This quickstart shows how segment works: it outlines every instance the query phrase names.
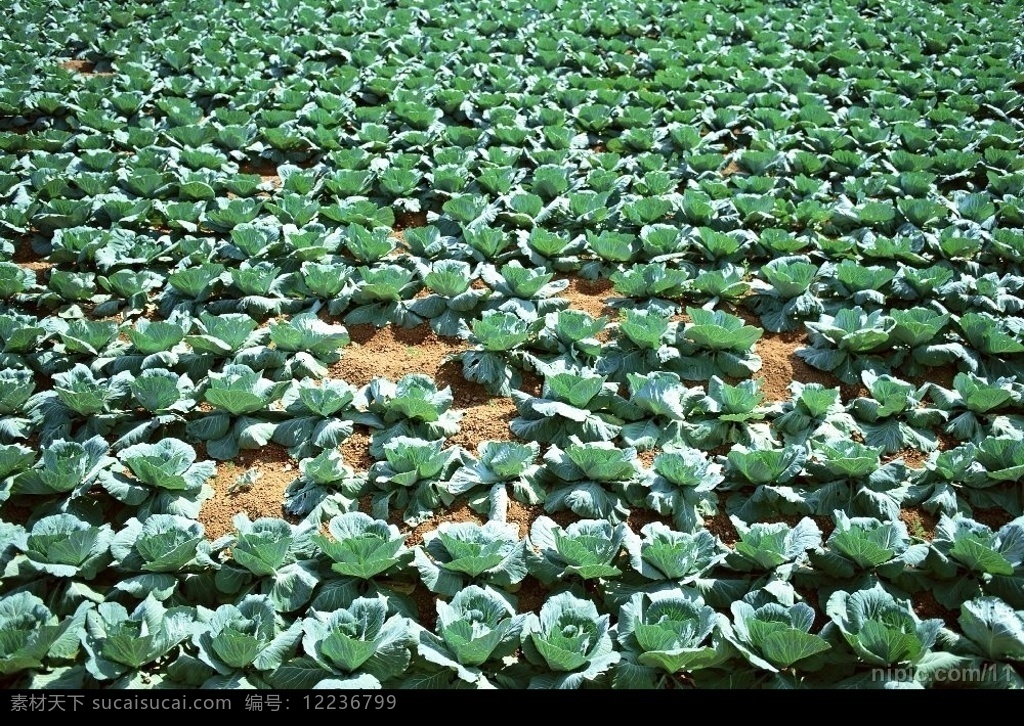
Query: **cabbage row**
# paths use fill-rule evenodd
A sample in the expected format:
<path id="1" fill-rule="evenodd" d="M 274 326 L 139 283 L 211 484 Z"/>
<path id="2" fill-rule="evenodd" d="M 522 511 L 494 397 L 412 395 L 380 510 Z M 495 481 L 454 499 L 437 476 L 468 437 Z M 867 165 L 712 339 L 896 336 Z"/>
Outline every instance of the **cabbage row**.
<path id="1" fill-rule="evenodd" d="M 211 4 L 24 1 L 0 35 L 0 684 L 24 687 L 669 687 L 938 685 L 1021 686 L 1024 655 L 1024 200 L 1024 57 L 1013 7 L 972 2 L 790 6 L 747 1 L 509 2 L 484 9 L 454 0 L 343 3 L 303 0 Z M 452 444 L 462 416 L 450 389 L 421 374 L 355 386 L 340 377 L 352 325 L 418 327 L 465 343 L 457 357 L 464 379 L 516 404 L 507 439 L 483 441 L 474 452 Z M 212 540 L 198 520 L 218 464 L 275 443 L 300 463 L 276 519 L 235 518 L 235 533 Z M 764 395 L 759 344 L 798 341 L 795 354 L 829 383 L 793 381 L 783 402 Z M 572 307 L 571 279 L 608 287 L 600 317 Z M 369 435 L 370 468 L 355 471 L 338 448 L 356 432 Z M 461 501 L 485 523 L 431 524 Z M 397 524 L 429 529 L 414 547 Z M 525 538 L 513 522 L 525 508 L 533 519 Z"/>

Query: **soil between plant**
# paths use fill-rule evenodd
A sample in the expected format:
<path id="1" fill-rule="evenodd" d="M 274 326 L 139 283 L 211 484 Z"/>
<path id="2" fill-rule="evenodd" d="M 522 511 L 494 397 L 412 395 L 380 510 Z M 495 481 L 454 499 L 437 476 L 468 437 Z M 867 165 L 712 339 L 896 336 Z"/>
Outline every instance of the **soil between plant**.
<path id="1" fill-rule="evenodd" d="M 762 358 L 762 367 L 753 377 L 760 380 L 766 403 L 791 400 L 790 384 L 794 381 L 805 383 L 818 383 L 829 388 L 839 386 L 839 382 L 830 374 L 812 367 L 796 355 L 796 350 L 810 345 L 803 330 L 783 333 L 766 333 L 755 344 L 754 351 Z"/>
<path id="2" fill-rule="evenodd" d="M 295 523 L 295 518 L 283 512 L 284 490 L 299 474 L 296 463 L 288 454 L 286 449 L 275 444 L 268 444 L 259 450 L 243 450 L 239 456 L 229 462 L 217 462 L 217 473 L 209 482 L 214 490 L 214 495 L 203 503 L 197 520 L 204 526 L 207 538 L 213 540 L 221 536 L 235 532 L 232 520 L 235 515 L 244 512 L 252 521 L 262 517 L 280 517 Z M 251 471 L 257 472 L 258 476 L 249 486 L 239 485 L 239 478 Z"/>

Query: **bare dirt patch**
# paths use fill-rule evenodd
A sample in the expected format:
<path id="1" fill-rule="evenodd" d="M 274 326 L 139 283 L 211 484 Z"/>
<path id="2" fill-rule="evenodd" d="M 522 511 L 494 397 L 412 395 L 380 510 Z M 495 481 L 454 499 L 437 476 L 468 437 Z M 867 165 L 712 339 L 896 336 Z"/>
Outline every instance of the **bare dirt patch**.
<path id="1" fill-rule="evenodd" d="M 27 504 L 14 504 L 9 501 L 0 508 L 0 513 L 2 513 L 2 520 L 7 523 L 25 526 L 29 523 L 35 511 L 34 507 Z"/>
<path id="2" fill-rule="evenodd" d="M 894 454 L 881 456 L 881 462 L 884 464 L 902 458 L 907 467 L 913 469 L 919 469 L 923 468 L 929 457 L 928 453 L 912 448 L 904 448 Z"/>
<path id="3" fill-rule="evenodd" d="M 596 280 L 589 280 L 574 276 L 568 276 L 569 286 L 557 296 L 569 301 L 569 308 L 587 313 L 596 319 L 605 316 L 614 320 L 617 316 L 617 311 L 609 306 L 608 302 L 613 294 L 613 284 L 608 278 L 600 278 Z"/>
<path id="4" fill-rule="evenodd" d="M 809 517 L 818 527 L 822 534 L 823 541 L 826 541 L 831 535 L 835 528 L 835 524 L 830 517 L 821 515 L 814 515 Z M 789 527 L 794 527 L 808 515 L 801 515 L 799 514 L 787 515 L 778 514 L 770 517 L 763 518 L 759 521 L 766 523 L 785 522 Z"/>
<path id="5" fill-rule="evenodd" d="M 367 471 L 375 461 L 369 452 L 370 442 L 370 436 L 364 431 L 357 429 L 341 444 L 340 449 L 345 464 L 351 467 L 356 471 Z"/>
<path id="6" fill-rule="evenodd" d="M 717 514 L 712 517 L 704 519 L 704 525 L 707 530 L 719 539 L 722 543 L 731 548 L 740 538 L 737 531 L 724 510 L 720 510 Z"/>
<path id="7" fill-rule="evenodd" d="M 743 171 L 741 167 L 734 161 L 730 161 L 730 163 L 723 169 L 719 172 L 721 176 L 726 178 L 735 174 Z"/>
<path id="8" fill-rule="evenodd" d="M 421 373 L 436 379 L 446 357 L 464 349 L 467 345 L 461 340 L 440 338 L 425 324 L 412 328 L 400 328 L 390 325 L 383 328 L 377 328 L 371 325 L 357 325 L 347 328 L 352 342 L 342 350 L 342 359 L 329 369 L 331 377 L 342 379 L 355 386 L 362 386 L 377 378 L 383 377 L 395 381 L 408 374 Z"/>
<path id="9" fill-rule="evenodd" d="M 530 527 L 537 517 L 543 514 L 543 507 L 530 507 L 521 503 L 517 500 L 510 498 L 508 509 L 507 518 L 508 522 L 517 526 L 519 531 L 519 537 L 524 538 L 528 535 Z"/>
<path id="10" fill-rule="evenodd" d="M 919 387 L 927 383 L 933 384 L 952 391 L 954 378 L 959 372 L 955 365 L 947 363 L 941 366 L 933 367 L 929 367 L 925 375 L 910 377 L 908 380 Z"/>
<path id="11" fill-rule="evenodd" d="M 938 523 L 937 517 L 920 508 L 919 507 L 901 509 L 899 517 L 906 525 L 911 536 L 928 541 L 932 541 L 934 539 L 936 527 Z"/>
<path id="12" fill-rule="evenodd" d="M 653 448 L 637 452 L 637 458 L 642 463 L 645 468 L 649 469 L 653 467 L 654 461 L 657 456 L 662 453 L 660 448 Z"/>
<path id="13" fill-rule="evenodd" d="M 246 161 L 239 164 L 238 169 L 238 174 L 255 175 L 261 177 L 261 185 L 268 185 L 274 189 L 280 188 L 283 182 L 279 174 L 277 165 L 269 159 L 258 158 L 251 161 Z"/>
<path id="14" fill-rule="evenodd" d="M 435 631 L 438 615 L 436 605 L 439 597 L 419 582 L 413 589 L 410 596 L 415 604 L 417 610 L 419 623 L 430 632 Z"/>
<path id="15" fill-rule="evenodd" d="M 466 522 L 483 525 L 487 519 L 471 509 L 465 500 L 457 500 L 449 507 L 441 511 L 435 516 L 414 528 L 410 528 L 399 520 L 394 523 L 406 537 L 406 546 L 414 547 L 422 543 L 424 535 L 437 529 L 442 523 L 462 523 Z M 391 512 L 396 516 L 401 513 Z"/>
<path id="16" fill-rule="evenodd" d="M 543 512 L 559 525 L 563 529 L 568 527 L 572 523 L 579 521 L 583 518 L 570 509 L 566 509 L 553 513 Z"/>
<path id="17" fill-rule="evenodd" d="M 518 415 L 514 404 L 510 398 L 493 398 L 484 403 L 476 403 L 462 408 L 464 415 L 460 422 L 460 431 L 448 441 L 452 444 L 461 446 L 475 455 L 479 444 L 488 440 L 510 441 L 514 439 L 509 428 L 509 422 Z"/>
<path id="18" fill-rule="evenodd" d="M 15 249 L 10 260 L 26 270 L 32 271 L 35 275 L 37 284 L 44 284 L 46 279 L 46 273 L 56 265 L 48 261 L 45 257 L 36 253 L 32 246 L 30 237 L 22 236 L 14 242 Z"/>
<path id="19" fill-rule="evenodd" d="M 87 76 L 113 76 L 114 74 L 110 72 L 96 72 L 96 63 L 88 60 L 67 60 L 60 63 L 59 67 L 72 72 Z"/>
<path id="20" fill-rule="evenodd" d="M 958 615 L 942 606 L 936 599 L 932 592 L 926 590 L 922 590 L 913 595 L 912 603 L 914 611 L 921 619 L 933 619 L 937 618 L 943 620 L 946 626 L 955 629 L 957 626 Z"/>
<path id="21" fill-rule="evenodd" d="M 207 538 L 213 539 L 235 532 L 231 520 L 237 514 L 243 512 L 252 520 L 262 517 L 286 518 L 282 508 L 285 488 L 298 476 L 297 466 L 284 448 L 274 444 L 269 444 L 260 449 L 244 451 L 231 462 L 217 462 L 217 473 L 210 483 L 214 489 L 214 496 L 203 503 L 198 519 L 204 526 Z M 239 478 L 253 470 L 260 475 L 249 486 L 239 485 Z"/>
<path id="22" fill-rule="evenodd" d="M 532 396 L 536 397 L 540 397 L 543 389 L 543 380 L 537 374 L 530 371 L 521 371 L 522 379 L 522 383 L 519 390 Z"/>
<path id="23" fill-rule="evenodd" d="M 639 534 L 643 527 L 653 522 L 659 522 L 674 529 L 671 516 L 662 515 L 654 510 L 645 508 L 633 508 L 627 520 L 627 526 L 635 533 Z"/>
<path id="24" fill-rule="evenodd" d="M 439 389 L 452 388 L 453 409 L 461 411 L 460 431 L 448 441 L 475 453 L 480 442 L 487 440 L 513 440 L 508 424 L 517 414 L 512 398 L 492 396 L 483 386 L 466 380 L 462 374 L 462 363 L 453 356 L 468 346 L 463 340 L 439 337 L 426 324 L 404 329 L 390 325 L 379 329 L 371 325 L 359 325 L 348 328 L 352 343 L 344 349 L 342 359 L 330 368 L 330 375 L 361 387 L 379 376 L 395 381 L 406 375 L 416 373 L 430 375 Z M 367 451 L 369 440 L 364 434 L 356 434 L 343 444 L 342 451 L 347 462 L 358 468 L 368 468 L 372 461 Z M 534 376 L 524 388 L 540 390 Z"/>
<path id="25" fill-rule="evenodd" d="M 402 232 L 407 229 L 412 228 L 422 227 L 427 225 L 427 215 L 425 211 L 413 212 L 400 211 L 395 214 L 395 221 L 393 227 L 394 232 Z"/>
<path id="26" fill-rule="evenodd" d="M 811 517 L 818 526 L 822 533 L 823 541 L 827 541 L 834 531 L 835 529 L 835 523 L 830 516 L 816 515 Z"/>
<path id="27" fill-rule="evenodd" d="M 517 600 L 517 613 L 523 613 L 530 612 L 539 613 L 542 606 L 547 599 L 550 591 L 542 585 L 537 579 L 532 576 L 527 576 L 520 584 L 519 588 L 515 593 Z"/>
<path id="28" fill-rule="evenodd" d="M 1014 519 L 1010 513 L 1001 509 L 990 508 L 986 509 L 978 508 L 974 508 L 972 519 L 985 525 L 993 530 L 997 530 Z"/>
<path id="29" fill-rule="evenodd" d="M 806 334 L 800 330 L 784 333 L 773 333 L 767 332 L 755 343 L 754 350 L 762 359 L 762 368 L 753 377 L 759 380 L 767 402 L 789 401 L 791 397 L 789 386 L 794 381 L 805 383 L 818 383 L 828 387 L 834 387 L 839 385 L 833 376 L 810 366 L 796 355 L 796 350 L 809 345 Z"/>

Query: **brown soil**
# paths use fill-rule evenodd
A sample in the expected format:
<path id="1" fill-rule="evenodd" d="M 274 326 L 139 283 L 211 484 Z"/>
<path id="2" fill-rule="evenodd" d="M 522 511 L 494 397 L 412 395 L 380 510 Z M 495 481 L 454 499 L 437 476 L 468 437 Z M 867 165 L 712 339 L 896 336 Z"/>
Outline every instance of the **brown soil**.
<path id="1" fill-rule="evenodd" d="M 653 467 L 654 461 L 657 455 L 661 453 L 661 449 L 656 447 L 654 448 L 637 452 L 637 458 L 642 463 L 645 468 L 649 469 Z"/>
<path id="2" fill-rule="evenodd" d="M 518 602 L 517 613 L 523 613 L 530 612 L 539 613 L 541 608 L 548 597 L 549 591 L 542 583 L 532 576 L 527 576 L 520 584 L 519 589 L 515 592 Z"/>
<path id="3" fill-rule="evenodd" d="M 543 514 L 543 508 L 538 506 L 530 507 L 523 504 L 514 498 L 510 498 L 507 516 L 507 522 L 517 525 L 519 532 L 519 538 L 524 538 L 528 535 L 530 527 L 537 517 Z"/>
<path id="4" fill-rule="evenodd" d="M 953 390 L 953 380 L 959 371 L 955 365 L 947 363 L 941 366 L 934 367 L 930 367 L 925 375 L 911 377 L 907 379 L 916 386 L 920 387 L 926 383 L 933 383 L 948 390 Z"/>
<path id="5" fill-rule="evenodd" d="M 551 514 L 547 515 L 561 527 L 566 528 L 573 523 L 584 519 L 571 510 L 568 509 Z"/>
<path id="6" fill-rule="evenodd" d="M 918 507 L 901 509 L 900 514 L 900 520 L 906 524 L 909 532 L 912 537 L 917 537 L 929 541 L 933 541 L 935 534 L 935 530 L 938 523 L 937 517 Z"/>
<path id="7" fill-rule="evenodd" d="M 817 525 L 822 534 L 823 541 L 826 541 L 835 529 L 835 524 L 829 516 L 819 515 L 815 515 L 810 517 Z M 773 516 L 764 518 L 758 521 L 766 523 L 783 522 L 792 527 L 796 526 L 806 515 L 786 515 L 778 514 Z"/>
<path id="8" fill-rule="evenodd" d="M 449 444 L 461 446 L 475 455 L 479 444 L 484 441 L 491 440 L 510 441 L 514 439 L 509 428 L 509 422 L 518 415 L 514 404 L 510 398 L 492 398 L 488 402 L 472 404 L 463 408 L 464 415 L 460 422 L 460 431 L 449 440 Z"/>
<path id="9" fill-rule="evenodd" d="M 399 328 L 389 325 L 383 328 L 377 328 L 372 325 L 358 325 L 347 327 L 352 343 L 343 349 L 341 360 L 329 368 L 330 377 L 340 378 L 355 386 L 363 386 L 379 376 L 395 381 L 407 374 L 422 373 L 436 379 L 440 368 L 446 357 L 466 348 L 465 343 L 454 339 L 442 339 L 435 335 L 427 324 L 411 328 Z"/>
<path id="10" fill-rule="evenodd" d="M 740 538 L 735 528 L 724 510 L 720 510 L 717 514 L 712 517 L 704 519 L 704 525 L 707 530 L 719 539 L 722 543 L 731 548 Z"/>
<path id="11" fill-rule="evenodd" d="M 742 168 L 734 161 L 731 161 L 725 168 L 720 171 L 721 176 L 728 177 L 732 175 L 737 173 L 742 172 Z"/>
<path id="12" fill-rule="evenodd" d="M 653 522 L 659 522 L 673 528 L 672 518 L 670 516 L 662 515 L 651 509 L 643 508 L 633 508 L 627 520 L 627 524 L 630 530 L 635 533 L 639 534 L 643 527 Z"/>
<path id="13" fill-rule="evenodd" d="M 396 211 L 395 216 L 395 221 L 393 227 L 394 232 L 400 232 L 410 228 L 422 227 L 427 225 L 427 215 L 425 211 L 415 212 Z"/>
<path id="14" fill-rule="evenodd" d="M 417 584 L 412 591 L 410 596 L 416 605 L 419 624 L 432 633 L 435 629 L 438 616 L 436 604 L 439 599 L 437 595 L 421 584 Z"/>
<path id="15" fill-rule="evenodd" d="M 34 506 L 14 504 L 7 502 L 0 509 L 0 513 L 1 517 L 4 522 L 25 526 L 34 514 Z"/>
<path id="16" fill-rule="evenodd" d="M 330 375 L 359 387 L 380 376 L 395 381 L 408 374 L 419 373 L 430 376 L 439 388 L 452 387 L 453 409 L 463 411 L 459 432 L 450 440 L 449 445 L 460 445 L 475 454 L 479 443 L 486 440 L 513 440 L 508 423 L 518 414 L 511 398 L 492 396 L 483 386 L 466 380 L 462 374 L 462 363 L 450 357 L 467 347 L 464 341 L 439 337 L 425 325 L 404 329 L 389 325 L 379 329 L 371 325 L 359 325 L 348 328 L 352 343 L 344 349 L 342 359 L 330 368 Z M 342 445 L 346 461 L 356 468 L 367 468 L 373 463 L 366 450 L 370 442 L 366 435 L 357 433 Z M 524 377 L 523 389 L 539 394 L 540 382 L 534 375 L 527 373 Z"/>
<path id="17" fill-rule="evenodd" d="M 796 355 L 796 350 L 809 345 L 805 333 L 800 330 L 784 333 L 773 333 L 767 332 L 755 343 L 754 350 L 762 359 L 762 368 L 754 375 L 754 379 L 759 379 L 766 403 L 791 400 L 789 386 L 794 381 L 805 383 L 819 383 L 830 388 L 840 384 L 829 374 L 812 367 Z"/>
<path id="18" fill-rule="evenodd" d="M 678 312 L 669 317 L 670 323 L 682 324 L 682 327 L 684 327 L 692 322 L 692 319 L 688 313 L 684 312 Z"/>
<path id="19" fill-rule="evenodd" d="M 974 508 L 972 518 L 976 521 L 983 524 L 993 530 L 997 530 L 1015 518 L 1012 515 L 1004 510 L 992 508 L 986 509 L 978 508 Z"/>
<path id="20" fill-rule="evenodd" d="M 938 443 L 938 451 L 947 451 L 958 447 L 962 443 L 949 435 L 941 432 L 937 435 Z"/>
<path id="21" fill-rule="evenodd" d="M 707 450 L 708 459 L 714 459 L 714 457 L 727 457 L 733 447 L 733 443 L 726 443 Z"/>
<path id="22" fill-rule="evenodd" d="M 33 250 L 30 236 L 21 236 L 15 240 L 14 245 L 15 248 L 11 258 L 11 261 L 28 269 L 38 269 L 31 265 L 38 263 L 49 266 L 44 257 L 38 254 Z"/>
<path id="23" fill-rule="evenodd" d="M 569 308 L 585 312 L 595 318 L 606 316 L 612 319 L 617 318 L 617 311 L 607 305 L 607 301 L 612 295 L 613 283 L 604 277 L 593 281 L 573 276 L 568 276 L 569 286 L 558 296 L 569 301 Z"/>
<path id="24" fill-rule="evenodd" d="M 922 469 L 929 456 L 927 453 L 911 448 L 904 448 L 894 454 L 881 456 L 881 462 L 885 464 L 897 459 L 902 458 L 908 468 L 917 469 Z"/>
<path id="25" fill-rule="evenodd" d="M 37 254 L 32 248 L 30 238 L 26 236 L 18 239 L 15 243 L 15 250 L 10 260 L 24 269 L 31 271 L 35 274 L 36 284 L 45 284 L 47 271 L 55 267 L 54 263 L 47 261 L 44 257 Z"/>
<path id="26" fill-rule="evenodd" d="M 66 70 L 88 76 L 111 76 L 115 74 L 109 72 L 99 73 L 95 72 L 96 63 L 85 60 L 68 60 L 62 62 L 59 67 Z"/>
<path id="27" fill-rule="evenodd" d="M 443 523 L 458 523 L 469 522 L 483 525 L 487 519 L 471 509 L 465 500 L 456 500 L 450 507 L 441 509 L 437 515 L 414 528 L 410 528 L 400 521 L 395 522 L 406 537 L 406 546 L 415 547 L 421 543 L 425 534 L 435 530 Z"/>
<path id="28" fill-rule="evenodd" d="M 935 598 L 932 592 L 927 590 L 923 590 L 914 594 L 912 600 L 913 611 L 922 619 L 931 619 L 938 618 L 943 620 L 948 627 L 953 628 L 957 628 L 958 614 L 947 609 L 940 604 Z"/>
<path id="29" fill-rule="evenodd" d="M 367 471 L 374 462 L 369 452 L 370 436 L 363 430 L 357 429 L 341 444 L 340 449 L 344 462 L 356 471 Z"/>
<path id="30" fill-rule="evenodd" d="M 483 385 L 467 380 L 463 376 L 462 361 L 453 358 L 442 360 L 432 375 L 436 385 L 440 389 L 451 387 L 453 396 L 453 405 L 457 408 L 465 408 L 485 404 L 493 400 L 502 400 L 502 397 L 492 396 Z"/>
<path id="31" fill-rule="evenodd" d="M 263 517 L 284 517 L 282 505 L 285 488 L 298 476 L 297 467 L 284 448 L 274 444 L 268 444 L 260 449 L 243 451 L 237 458 L 230 462 L 217 462 L 217 473 L 210 482 L 215 492 L 213 497 L 203 503 L 198 519 L 204 526 L 207 538 L 212 540 L 235 531 L 231 521 L 237 513 L 244 512 L 253 520 Z M 232 492 L 239 477 L 254 469 L 261 475 L 248 489 L 239 488 Z"/>
<path id="32" fill-rule="evenodd" d="M 870 392 L 861 382 L 854 384 L 844 384 L 840 385 L 841 399 L 844 404 L 850 404 L 854 399 L 863 397 L 870 398 Z"/>
<path id="33" fill-rule="evenodd" d="M 811 516 L 822 532 L 823 541 L 827 541 L 832 534 L 835 528 L 835 522 L 828 516 L 816 515 L 818 516 Z"/>
<path id="34" fill-rule="evenodd" d="M 521 371 L 522 383 L 520 387 L 521 391 L 535 397 L 540 397 L 542 392 L 543 384 L 543 380 L 535 373 L 528 371 Z"/>
<path id="35" fill-rule="evenodd" d="M 256 175 L 260 177 L 261 181 L 261 187 L 269 187 L 273 190 L 281 188 L 283 184 L 283 181 L 279 174 L 277 165 L 269 159 L 258 158 L 252 161 L 247 161 L 243 162 L 238 165 L 238 173 L 246 175 Z M 257 191 L 256 196 L 265 197 L 270 196 L 263 192 Z M 234 194 L 229 193 L 228 198 L 237 198 Z"/>

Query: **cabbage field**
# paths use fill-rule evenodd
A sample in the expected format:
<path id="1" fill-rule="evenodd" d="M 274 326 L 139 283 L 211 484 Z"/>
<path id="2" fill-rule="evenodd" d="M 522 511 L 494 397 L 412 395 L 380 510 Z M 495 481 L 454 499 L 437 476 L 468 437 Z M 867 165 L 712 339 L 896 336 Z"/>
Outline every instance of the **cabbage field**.
<path id="1" fill-rule="evenodd" d="M 595 688 L 920 687 L 1021 688 L 1024 684 L 1024 12 L 1020 1 L 510 0 L 483 4 L 464 0 L 21 0 L 4 3 L 0 42 L 0 688 Z"/>

